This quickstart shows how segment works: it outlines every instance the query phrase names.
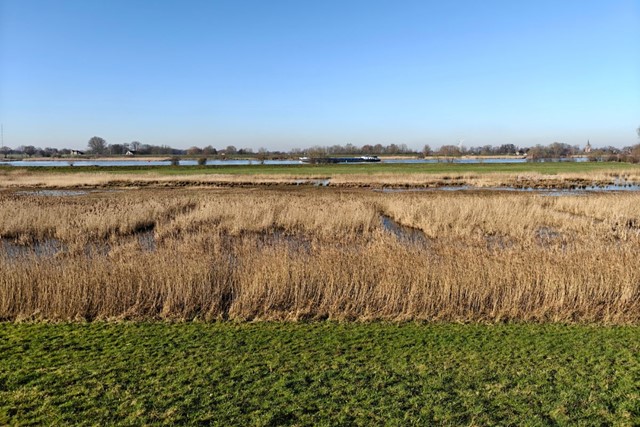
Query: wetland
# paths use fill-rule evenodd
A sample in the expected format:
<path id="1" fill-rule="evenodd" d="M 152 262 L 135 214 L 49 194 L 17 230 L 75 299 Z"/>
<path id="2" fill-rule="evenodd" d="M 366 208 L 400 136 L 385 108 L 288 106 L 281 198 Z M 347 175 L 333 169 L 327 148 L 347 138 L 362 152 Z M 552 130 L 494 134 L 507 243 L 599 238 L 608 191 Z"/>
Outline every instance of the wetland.
<path id="1" fill-rule="evenodd" d="M 98 319 L 179 320 L 303 320 L 312 319 L 405 321 L 409 320 L 574 322 L 627 324 L 640 321 L 640 217 L 637 209 L 640 194 L 633 191 L 597 192 L 550 197 L 544 192 L 483 190 L 395 192 L 376 192 L 369 189 L 304 186 L 247 187 L 243 188 L 147 188 L 78 192 L 44 193 L 39 190 L 4 190 L 0 194 L 0 317 L 5 320 L 35 319 L 50 320 Z"/>

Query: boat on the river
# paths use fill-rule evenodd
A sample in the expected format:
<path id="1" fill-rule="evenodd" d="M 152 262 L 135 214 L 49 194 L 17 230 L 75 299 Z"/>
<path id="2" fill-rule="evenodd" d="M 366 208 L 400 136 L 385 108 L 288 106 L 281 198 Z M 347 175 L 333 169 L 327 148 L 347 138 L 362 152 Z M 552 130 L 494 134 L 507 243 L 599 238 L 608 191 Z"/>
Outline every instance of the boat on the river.
<path id="1" fill-rule="evenodd" d="M 349 163 L 373 163 L 382 161 L 376 156 L 360 156 L 358 157 L 301 157 L 299 159 L 302 163 L 317 164 Z"/>

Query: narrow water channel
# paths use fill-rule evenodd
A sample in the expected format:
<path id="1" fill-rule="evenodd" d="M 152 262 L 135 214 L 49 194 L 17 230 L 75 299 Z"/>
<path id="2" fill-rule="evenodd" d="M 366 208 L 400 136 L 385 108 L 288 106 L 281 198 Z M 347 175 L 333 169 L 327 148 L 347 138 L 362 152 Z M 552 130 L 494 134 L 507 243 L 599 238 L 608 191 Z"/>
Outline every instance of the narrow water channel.
<path id="1" fill-rule="evenodd" d="M 425 235 L 424 232 L 418 229 L 402 225 L 393 220 L 391 217 L 381 214 L 380 217 L 381 224 L 384 230 L 394 235 L 400 242 L 414 245 L 425 246 L 428 244 L 428 240 Z"/>

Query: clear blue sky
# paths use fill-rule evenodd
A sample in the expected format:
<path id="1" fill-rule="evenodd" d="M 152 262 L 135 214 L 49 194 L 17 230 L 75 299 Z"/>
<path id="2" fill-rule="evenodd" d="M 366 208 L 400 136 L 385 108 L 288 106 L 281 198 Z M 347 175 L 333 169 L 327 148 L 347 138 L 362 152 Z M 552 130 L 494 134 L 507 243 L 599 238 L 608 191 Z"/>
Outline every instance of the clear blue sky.
<path id="1" fill-rule="evenodd" d="M 15 148 L 20 145 L 83 148 L 95 134 L 111 143 L 140 142 L 182 148 L 205 145 L 279 149 L 337 144 L 404 143 L 414 148 L 455 144 L 462 138 L 466 146 L 512 143 L 519 145 L 547 144 L 555 141 L 584 145 L 589 138 L 594 146 L 638 144 L 635 130 L 640 124 L 640 0 L 432 1 L 284 1 L 0 0 L 0 120 L 4 126 L 4 144 Z"/>

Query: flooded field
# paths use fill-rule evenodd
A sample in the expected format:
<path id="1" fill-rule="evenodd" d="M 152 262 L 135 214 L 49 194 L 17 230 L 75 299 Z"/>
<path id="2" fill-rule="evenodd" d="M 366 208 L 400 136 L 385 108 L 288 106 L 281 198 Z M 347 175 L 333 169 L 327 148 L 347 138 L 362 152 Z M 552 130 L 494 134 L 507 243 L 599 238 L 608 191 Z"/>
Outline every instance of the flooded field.
<path id="1" fill-rule="evenodd" d="M 623 191 L 632 192 L 640 190 L 640 166 L 628 163 L 597 162 L 519 163 L 387 163 L 377 164 L 295 165 L 264 165 L 260 166 L 236 165 L 203 167 L 141 166 L 122 167 L 52 168 L 26 168 L 0 167 L 0 189 L 30 192 L 35 195 L 66 195 L 58 191 L 70 191 L 69 195 L 79 195 L 79 191 L 125 190 L 135 188 L 207 188 L 224 187 L 247 188 L 285 186 L 308 187 L 329 187 L 339 189 L 360 188 L 386 192 L 403 191 L 427 191 L 433 189 L 444 191 L 479 190 L 494 191 L 559 191 L 558 195 L 567 191 L 584 193 L 608 191 Z"/>
<path id="2" fill-rule="evenodd" d="M 442 186 L 422 188 L 400 188 L 386 187 L 375 191 L 380 191 L 389 193 L 408 192 L 436 192 L 440 191 L 449 192 L 459 191 L 510 192 L 522 192 L 553 196 L 576 195 L 582 195 L 590 193 L 629 192 L 640 192 L 640 185 L 631 183 L 624 183 L 622 184 L 584 185 L 571 185 L 570 188 L 546 188 L 523 187 L 506 186 L 498 187 L 479 187 L 467 185 L 451 186 Z"/>

